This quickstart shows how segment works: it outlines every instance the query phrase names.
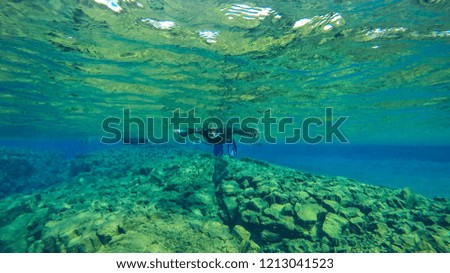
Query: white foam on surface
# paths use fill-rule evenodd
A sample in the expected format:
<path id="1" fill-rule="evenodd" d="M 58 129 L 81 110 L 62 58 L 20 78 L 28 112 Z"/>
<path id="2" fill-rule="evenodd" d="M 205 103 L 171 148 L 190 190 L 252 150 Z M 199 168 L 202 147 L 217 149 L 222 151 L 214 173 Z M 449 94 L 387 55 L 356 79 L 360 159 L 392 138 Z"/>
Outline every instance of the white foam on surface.
<path id="1" fill-rule="evenodd" d="M 119 6 L 118 1 L 119 0 L 94 0 L 96 3 L 101 4 L 106 6 L 110 9 L 117 13 L 119 13 L 123 10 L 122 7 Z"/>
<path id="2" fill-rule="evenodd" d="M 312 30 L 313 29 L 317 29 L 321 28 L 324 31 L 328 31 L 332 29 L 343 25 L 345 22 L 341 14 L 337 13 L 327 13 L 329 14 L 315 16 L 311 18 L 303 18 L 295 22 L 293 26 L 292 25 L 292 29 L 295 29 L 307 27 Z"/>
<path id="3" fill-rule="evenodd" d="M 254 7 L 244 4 L 233 4 L 228 8 L 224 8 L 220 10 L 225 12 L 226 17 L 231 20 L 238 17 L 248 20 L 253 20 L 257 19 L 259 20 L 263 20 L 267 17 L 273 14 L 275 19 L 280 19 L 281 15 L 277 14 L 272 8 L 268 7 Z"/>
<path id="4" fill-rule="evenodd" d="M 324 31 L 328 31 L 332 29 L 334 27 L 332 25 L 328 24 L 324 26 L 323 29 Z"/>
<path id="5" fill-rule="evenodd" d="M 312 20 L 308 18 L 305 18 L 301 19 L 295 22 L 293 28 L 294 29 L 302 27 L 307 24 L 311 22 Z"/>
<path id="6" fill-rule="evenodd" d="M 152 19 L 148 18 L 144 18 L 140 20 L 143 22 L 152 25 L 154 28 L 164 30 L 168 30 L 173 29 L 176 25 L 176 23 L 172 21 L 159 21 Z"/>
<path id="7" fill-rule="evenodd" d="M 386 29 L 378 28 L 371 30 L 367 31 L 365 35 L 370 39 L 386 38 L 390 38 L 398 36 L 401 33 L 403 33 L 407 31 L 407 28 L 403 27 L 397 27 L 393 28 L 390 28 Z"/>
<path id="8" fill-rule="evenodd" d="M 216 40 L 219 35 L 219 31 L 203 30 L 202 31 L 198 31 L 199 36 L 205 39 L 207 43 L 214 43 L 218 42 Z"/>

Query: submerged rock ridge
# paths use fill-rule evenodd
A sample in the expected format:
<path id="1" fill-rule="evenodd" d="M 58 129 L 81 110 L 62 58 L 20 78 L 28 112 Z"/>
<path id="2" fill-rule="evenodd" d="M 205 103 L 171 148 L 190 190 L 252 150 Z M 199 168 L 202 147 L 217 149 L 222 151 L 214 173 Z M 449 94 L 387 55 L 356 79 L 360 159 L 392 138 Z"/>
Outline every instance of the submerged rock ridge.
<path id="1" fill-rule="evenodd" d="M 32 151 L 24 149 L 16 149 L 0 147 L 0 198 L 16 193 L 30 193 L 37 189 L 41 189 L 60 182 L 67 178 L 68 162 L 63 154 L 50 151 Z"/>
<path id="2" fill-rule="evenodd" d="M 346 178 L 314 175 L 248 158 L 236 159 L 225 157 L 219 158 L 183 147 L 150 146 L 107 150 L 76 157 L 67 168 L 68 178 L 64 181 L 28 194 L 15 194 L 0 199 L 0 252 L 7 252 L 446 252 L 450 252 L 450 202 L 444 198 L 426 198 L 408 189 L 393 189 L 365 184 Z"/>

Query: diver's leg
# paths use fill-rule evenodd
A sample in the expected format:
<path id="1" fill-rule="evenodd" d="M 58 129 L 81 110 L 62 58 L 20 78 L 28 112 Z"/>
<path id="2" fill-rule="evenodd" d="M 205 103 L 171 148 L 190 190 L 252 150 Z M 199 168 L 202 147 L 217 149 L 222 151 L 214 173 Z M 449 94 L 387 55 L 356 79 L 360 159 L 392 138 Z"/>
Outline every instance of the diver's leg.
<path id="1" fill-rule="evenodd" d="M 230 144 L 228 144 L 228 154 L 232 157 L 236 156 L 237 154 L 237 146 L 234 140 L 235 139 L 232 139 L 232 143 Z"/>
<path id="2" fill-rule="evenodd" d="M 223 145 L 221 144 L 214 144 L 214 151 L 213 151 L 215 156 L 219 156 L 223 154 Z"/>

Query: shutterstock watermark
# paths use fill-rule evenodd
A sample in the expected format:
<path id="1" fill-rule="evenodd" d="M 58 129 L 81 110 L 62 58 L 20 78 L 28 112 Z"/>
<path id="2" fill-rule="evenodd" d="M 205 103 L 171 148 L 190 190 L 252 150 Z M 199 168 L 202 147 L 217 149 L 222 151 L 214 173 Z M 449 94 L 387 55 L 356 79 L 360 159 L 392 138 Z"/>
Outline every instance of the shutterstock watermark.
<path id="1" fill-rule="evenodd" d="M 188 142 L 195 143 L 203 142 L 214 143 L 231 143 L 234 135 L 239 136 L 238 142 L 242 143 L 251 144 L 263 141 L 272 144 L 278 143 L 293 144 L 301 142 L 312 144 L 337 142 L 342 143 L 348 143 L 349 141 L 341 130 L 341 126 L 347 121 L 348 116 L 333 117 L 333 107 L 325 107 L 322 116 L 314 117 L 307 117 L 302 119 L 291 117 L 274 117 L 270 108 L 264 111 L 261 117 L 232 117 L 226 120 L 214 116 L 203 118 L 196 116 L 195 108 L 183 113 L 178 109 L 174 110 L 170 117 L 149 117 L 143 118 L 136 116 L 132 116 L 130 109 L 124 109 L 121 117 L 109 117 L 104 119 L 102 123 L 102 129 L 105 134 L 100 141 L 105 144 L 114 144 L 118 143 L 129 144 L 144 144 L 148 143 L 163 144 L 172 141 L 183 144 Z"/>

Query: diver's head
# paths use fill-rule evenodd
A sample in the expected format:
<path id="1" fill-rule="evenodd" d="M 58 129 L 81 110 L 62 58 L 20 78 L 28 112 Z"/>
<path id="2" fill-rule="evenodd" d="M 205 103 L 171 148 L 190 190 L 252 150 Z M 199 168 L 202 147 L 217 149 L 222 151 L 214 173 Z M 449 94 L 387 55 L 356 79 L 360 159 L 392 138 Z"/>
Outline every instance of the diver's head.
<path id="1" fill-rule="evenodd" d="M 215 123 L 210 123 L 208 126 L 208 135 L 211 139 L 215 139 L 216 138 L 220 135 L 217 124 Z"/>

